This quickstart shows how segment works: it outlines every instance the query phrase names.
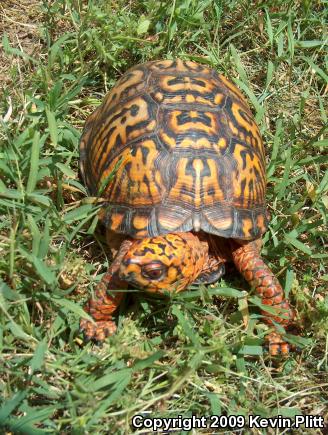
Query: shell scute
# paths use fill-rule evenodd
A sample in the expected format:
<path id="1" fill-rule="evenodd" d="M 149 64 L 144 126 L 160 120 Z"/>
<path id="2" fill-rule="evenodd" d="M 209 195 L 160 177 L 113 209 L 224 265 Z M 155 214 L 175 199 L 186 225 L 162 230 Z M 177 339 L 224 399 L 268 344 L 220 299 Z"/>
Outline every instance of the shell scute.
<path id="1" fill-rule="evenodd" d="M 210 110 L 216 110 L 219 106 L 224 107 L 225 96 L 218 88 L 214 80 L 210 78 L 178 74 L 162 75 L 155 75 L 153 74 L 150 79 L 150 94 L 155 101 L 164 105 L 171 106 L 180 104 L 184 104 L 195 110 L 199 106 L 200 109 L 204 108 Z"/>
<path id="2" fill-rule="evenodd" d="M 265 195 L 265 161 L 263 144 L 259 130 L 246 101 L 239 89 L 229 80 L 207 67 L 193 62 L 180 60 L 153 61 L 130 69 L 118 82 L 105 98 L 103 103 L 88 119 L 80 142 L 81 170 L 90 193 L 96 196 L 104 182 L 102 197 L 106 198 L 102 218 L 109 229 L 137 238 L 150 237 L 172 232 L 203 231 L 225 237 L 248 239 L 258 238 L 266 230 Z M 115 177 L 109 177 L 115 169 Z"/>

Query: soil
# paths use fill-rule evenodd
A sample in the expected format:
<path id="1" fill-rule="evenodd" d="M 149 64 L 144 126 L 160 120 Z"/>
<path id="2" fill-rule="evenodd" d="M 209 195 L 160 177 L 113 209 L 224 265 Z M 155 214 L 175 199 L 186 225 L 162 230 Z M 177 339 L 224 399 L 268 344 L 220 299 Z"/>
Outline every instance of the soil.
<path id="1" fill-rule="evenodd" d="M 11 47 L 21 50 L 25 53 L 33 57 L 37 57 L 41 50 L 40 29 L 42 18 L 40 11 L 41 0 L 1 0 L 0 5 L 0 34 L 1 40 L 5 35 L 8 37 Z M 26 61 L 22 58 L 5 53 L 3 46 L 1 43 L 0 54 L 0 88 L 6 88 L 12 85 L 17 85 L 17 81 L 23 80 L 21 70 Z"/>

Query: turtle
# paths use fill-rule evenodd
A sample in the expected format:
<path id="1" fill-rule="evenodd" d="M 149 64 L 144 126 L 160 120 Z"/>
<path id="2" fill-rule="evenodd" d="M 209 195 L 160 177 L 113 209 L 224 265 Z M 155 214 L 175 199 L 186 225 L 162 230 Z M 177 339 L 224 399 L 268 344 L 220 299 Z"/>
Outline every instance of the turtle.
<path id="1" fill-rule="evenodd" d="M 271 307 L 268 311 L 262 310 L 264 321 L 273 328 L 267 336 L 270 355 L 288 354 L 289 347 L 275 327 L 276 323 L 288 327 L 294 319 L 294 313 L 278 280 L 261 257 L 261 238 L 267 228 L 265 157 L 262 138 L 249 106 L 241 91 L 227 78 L 210 67 L 188 60 L 175 59 L 152 61 L 134 66 L 121 77 L 105 97 L 101 105 L 87 118 L 80 142 L 80 171 L 90 195 L 101 197 L 103 202 L 99 216 L 106 229 L 107 242 L 114 252 L 113 261 L 83 309 L 95 320 L 80 319 L 80 327 L 87 339 L 101 342 L 116 331 L 114 315 L 128 287 L 159 295 L 186 290 L 192 283 L 213 284 L 224 274 L 226 264 L 232 263 L 261 299 L 263 305 Z"/>

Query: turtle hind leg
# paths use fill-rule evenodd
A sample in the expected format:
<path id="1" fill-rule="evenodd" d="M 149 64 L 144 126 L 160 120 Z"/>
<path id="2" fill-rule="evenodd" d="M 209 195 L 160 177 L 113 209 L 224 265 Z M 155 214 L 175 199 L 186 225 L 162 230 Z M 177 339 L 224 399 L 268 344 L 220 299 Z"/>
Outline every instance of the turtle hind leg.
<path id="1" fill-rule="evenodd" d="M 93 317 L 94 322 L 88 320 L 84 318 L 80 320 L 80 329 L 83 333 L 86 340 L 92 340 L 98 342 L 103 342 L 107 336 L 114 334 L 116 330 L 116 325 L 113 319 L 113 313 L 115 312 L 122 301 L 124 296 L 124 292 L 119 290 L 127 289 L 128 284 L 119 279 L 118 272 L 122 259 L 130 247 L 132 242 L 126 239 L 122 244 L 113 262 L 94 291 L 94 296 L 90 298 L 84 307 L 84 310 Z"/>
<path id="2" fill-rule="evenodd" d="M 276 315 L 262 309 L 262 313 L 267 324 L 271 325 L 275 322 L 288 327 L 294 318 L 294 313 L 285 297 L 284 292 L 279 282 L 270 269 L 264 262 L 260 254 L 256 243 L 250 242 L 242 244 L 232 241 L 232 258 L 238 270 L 248 282 L 255 289 L 263 304 L 276 309 Z M 289 346 L 277 332 L 268 333 L 267 339 L 269 346 L 270 355 L 284 354 L 288 354 L 289 350 Z"/>

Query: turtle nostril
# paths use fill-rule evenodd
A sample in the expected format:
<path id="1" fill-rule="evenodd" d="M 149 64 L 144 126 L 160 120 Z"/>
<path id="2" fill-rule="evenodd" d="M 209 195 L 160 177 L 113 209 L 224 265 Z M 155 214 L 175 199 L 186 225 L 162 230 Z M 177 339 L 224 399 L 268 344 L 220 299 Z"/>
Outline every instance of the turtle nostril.
<path id="1" fill-rule="evenodd" d="M 129 272 L 127 278 L 127 280 L 132 282 L 135 281 L 135 273 L 133 272 Z"/>
<path id="2" fill-rule="evenodd" d="M 134 280 L 135 276 L 135 272 L 131 272 L 125 273 L 120 272 L 119 276 L 122 280 L 123 279 L 127 281 L 131 281 Z"/>

